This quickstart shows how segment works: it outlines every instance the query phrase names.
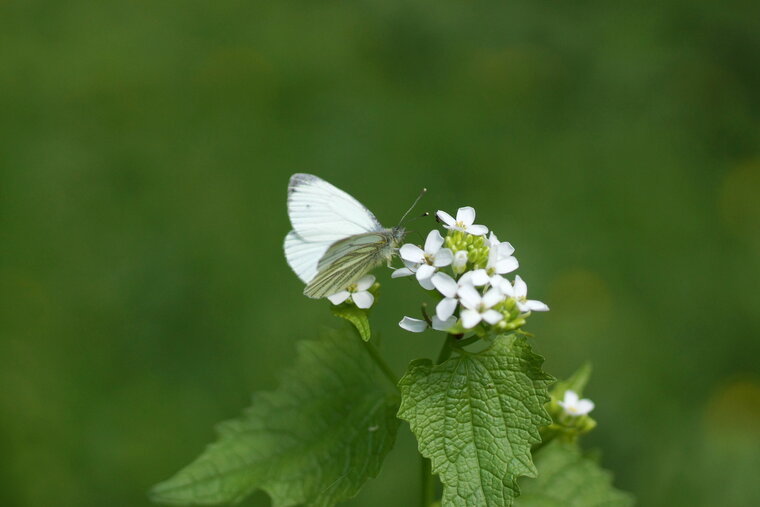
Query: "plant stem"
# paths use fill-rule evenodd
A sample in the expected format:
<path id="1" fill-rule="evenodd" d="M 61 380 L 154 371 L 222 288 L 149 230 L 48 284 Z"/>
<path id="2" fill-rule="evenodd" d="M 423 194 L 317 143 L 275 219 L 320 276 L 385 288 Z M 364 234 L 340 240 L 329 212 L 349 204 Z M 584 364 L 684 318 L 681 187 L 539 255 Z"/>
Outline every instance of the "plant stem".
<path id="1" fill-rule="evenodd" d="M 431 462 L 428 458 L 421 457 L 421 479 L 422 483 L 421 500 L 421 507 L 430 507 L 433 503 L 435 499 L 435 489 L 431 467 Z"/>
<path id="2" fill-rule="evenodd" d="M 397 390 L 398 388 L 398 380 L 390 367 L 382 357 L 377 349 L 369 342 L 362 340 L 363 343 L 370 356 L 384 375 Z"/>
<path id="3" fill-rule="evenodd" d="M 476 342 L 480 340 L 482 338 L 478 335 L 474 335 L 468 338 L 458 340 L 457 345 L 457 346 L 461 348 Z"/>
<path id="4" fill-rule="evenodd" d="M 436 364 L 440 364 L 446 360 L 451 356 L 452 351 L 452 347 L 455 340 L 455 335 L 449 334 L 446 337 L 439 354 Z"/>

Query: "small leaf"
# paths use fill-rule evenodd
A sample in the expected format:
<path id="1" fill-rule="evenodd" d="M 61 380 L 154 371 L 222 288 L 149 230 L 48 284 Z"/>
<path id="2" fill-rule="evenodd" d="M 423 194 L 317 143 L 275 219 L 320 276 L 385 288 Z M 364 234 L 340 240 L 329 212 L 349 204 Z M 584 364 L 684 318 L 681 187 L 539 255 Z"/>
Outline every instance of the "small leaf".
<path id="1" fill-rule="evenodd" d="M 272 498 L 273 505 L 279 507 L 298 505 L 331 506 L 340 501 L 353 497 L 368 478 L 376 476 L 384 458 L 394 443 L 398 422 L 395 416 L 398 406 L 398 395 L 380 375 L 358 339 L 350 333 L 333 332 L 320 340 L 299 343 L 297 360 L 294 368 L 285 374 L 282 384 L 276 391 L 255 394 L 252 407 L 241 418 L 223 423 L 218 427 L 219 439 L 208 447 L 197 459 L 168 480 L 154 487 L 151 493 L 152 499 L 159 502 L 179 504 L 210 504 L 240 501 L 256 489 L 264 489 Z"/>
<path id="2" fill-rule="evenodd" d="M 333 314 L 350 322 L 357 330 L 364 341 L 369 341 L 371 337 L 371 333 L 367 311 L 350 304 L 344 304 L 331 307 Z"/>
<path id="3" fill-rule="evenodd" d="M 523 491 L 516 503 L 517 507 L 627 507 L 633 505 L 633 498 L 628 494 L 614 488 L 611 483 L 612 479 L 610 473 L 597 465 L 596 461 L 582 455 L 576 445 L 559 441 L 553 441 L 536 452 L 535 459 L 538 475 L 537 479 L 522 479 L 520 483 Z"/>
<path id="4" fill-rule="evenodd" d="M 591 363 L 586 362 L 568 378 L 565 380 L 559 381 L 553 386 L 551 391 L 553 396 L 557 399 L 562 399 L 566 390 L 572 390 L 581 397 L 592 372 L 592 368 Z"/>
<path id="5" fill-rule="evenodd" d="M 403 396 L 398 416 L 409 422 L 422 454 L 431 459 L 433 472 L 439 474 L 444 487 L 442 506 L 510 506 L 519 492 L 515 479 L 521 475 L 535 476 L 536 471 L 531 458 L 531 446 L 540 441 L 539 428 L 552 422 L 543 405 L 549 400 L 547 387 L 554 379 L 541 370 L 542 358 L 532 352 L 523 336 L 510 335 L 496 338 L 492 346 L 478 354 L 465 353 L 434 366 L 428 359 L 413 362 L 399 384 Z"/>

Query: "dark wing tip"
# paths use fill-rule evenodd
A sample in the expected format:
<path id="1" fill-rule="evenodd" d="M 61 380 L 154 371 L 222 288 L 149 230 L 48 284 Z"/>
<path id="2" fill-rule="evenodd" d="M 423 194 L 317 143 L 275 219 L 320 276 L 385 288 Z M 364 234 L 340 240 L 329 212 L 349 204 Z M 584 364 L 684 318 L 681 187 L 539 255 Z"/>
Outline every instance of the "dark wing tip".
<path id="1" fill-rule="evenodd" d="M 288 185 L 288 192 L 289 194 L 295 190 L 298 187 L 303 184 L 315 181 L 321 179 L 311 174 L 303 173 L 295 173 L 290 177 Z"/>

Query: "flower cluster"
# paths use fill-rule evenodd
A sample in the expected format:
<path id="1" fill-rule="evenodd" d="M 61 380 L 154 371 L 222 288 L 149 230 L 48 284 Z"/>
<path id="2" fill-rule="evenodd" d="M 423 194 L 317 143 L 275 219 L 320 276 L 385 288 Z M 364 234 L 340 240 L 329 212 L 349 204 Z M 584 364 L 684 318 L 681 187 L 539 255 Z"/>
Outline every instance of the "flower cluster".
<path id="1" fill-rule="evenodd" d="M 594 402 L 586 398 L 582 398 L 579 392 L 563 387 L 556 386 L 552 393 L 552 401 L 546 406 L 553 419 L 552 424 L 542 429 L 542 440 L 548 441 L 556 437 L 572 441 L 580 435 L 587 433 L 596 426 L 596 422 L 589 414 L 595 407 Z"/>
<path id="2" fill-rule="evenodd" d="M 529 312 L 549 310 L 548 306 L 539 301 L 527 299 L 527 285 L 518 274 L 512 283 L 504 276 L 516 270 L 520 264 L 513 255 L 514 249 L 510 243 L 500 241 L 485 225 L 474 224 L 476 213 L 472 207 L 461 207 L 455 218 L 443 211 L 437 211 L 437 218 L 448 231 L 445 237 L 436 229 L 428 234 L 423 248 L 412 244 L 405 244 L 398 250 L 405 267 L 394 271 L 392 278 L 414 275 L 423 288 L 434 293 L 438 299 L 433 317 L 423 316 L 424 320 L 405 316 L 399 324 L 403 329 L 413 332 L 421 332 L 428 328 L 459 334 L 472 331 L 481 334 L 490 329 L 506 331 L 516 329 L 523 325 Z"/>

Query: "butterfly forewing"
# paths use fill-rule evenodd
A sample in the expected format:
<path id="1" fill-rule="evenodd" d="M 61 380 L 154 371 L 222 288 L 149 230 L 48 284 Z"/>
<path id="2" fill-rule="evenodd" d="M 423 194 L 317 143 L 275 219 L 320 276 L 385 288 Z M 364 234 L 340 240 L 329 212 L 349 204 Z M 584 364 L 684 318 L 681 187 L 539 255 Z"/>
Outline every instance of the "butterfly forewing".
<path id="1" fill-rule="evenodd" d="M 358 201 L 348 194 L 327 182 L 313 175 L 298 173 L 291 176 L 288 188 L 288 214 L 294 230 L 305 242 L 334 242 L 353 235 L 382 230 L 382 227 L 373 214 Z"/>
<path id="2" fill-rule="evenodd" d="M 286 236 L 284 243 L 284 249 L 287 262 L 300 279 L 305 283 L 311 281 L 318 272 L 318 262 L 325 254 L 332 242 L 312 242 L 306 241 L 302 238 L 294 231 L 290 231 Z"/>

